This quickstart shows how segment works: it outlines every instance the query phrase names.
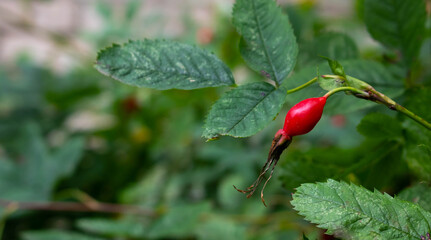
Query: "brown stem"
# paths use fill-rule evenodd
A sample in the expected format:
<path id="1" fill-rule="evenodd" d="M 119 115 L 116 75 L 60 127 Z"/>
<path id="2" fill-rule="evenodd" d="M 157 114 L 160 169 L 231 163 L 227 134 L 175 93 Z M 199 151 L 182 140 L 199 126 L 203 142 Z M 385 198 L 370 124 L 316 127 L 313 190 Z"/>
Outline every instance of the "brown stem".
<path id="1" fill-rule="evenodd" d="M 130 205 L 123 205 L 107 203 L 93 202 L 89 203 L 89 204 L 73 202 L 45 202 L 47 203 L 39 202 L 23 202 L 0 199 L 0 206 L 8 208 L 8 207 L 12 207 L 16 209 L 23 210 L 32 210 L 55 211 L 84 212 L 90 212 L 113 213 L 122 213 L 135 214 L 155 217 L 157 214 L 155 211 L 147 209 L 143 209 L 139 207 Z"/>

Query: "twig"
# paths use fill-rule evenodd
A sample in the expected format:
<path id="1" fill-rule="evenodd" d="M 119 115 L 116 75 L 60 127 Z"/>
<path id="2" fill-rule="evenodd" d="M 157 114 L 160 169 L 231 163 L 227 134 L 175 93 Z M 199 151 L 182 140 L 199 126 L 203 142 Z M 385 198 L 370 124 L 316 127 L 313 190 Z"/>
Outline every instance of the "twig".
<path id="1" fill-rule="evenodd" d="M 11 206 L 15 206 L 19 210 L 32 210 L 55 211 L 82 212 L 89 212 L 112 213 L 122 213 L 142 215 L 154 217 L 158 215 L 155 211 L 147 209 L 143 209 L 137 206 L 129 205 L 123 205 L 107 203 L 96 202 L 92 202 L 88 204 L 83 203 L 71 202 L 23 202 L 0 199 L 0 206 L 5 207 Z"/>

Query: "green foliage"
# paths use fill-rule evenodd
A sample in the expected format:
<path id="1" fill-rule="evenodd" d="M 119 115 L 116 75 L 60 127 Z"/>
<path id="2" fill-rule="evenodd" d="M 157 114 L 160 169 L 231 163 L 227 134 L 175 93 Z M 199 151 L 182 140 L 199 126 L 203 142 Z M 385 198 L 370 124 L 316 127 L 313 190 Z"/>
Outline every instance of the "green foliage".
<path id="1" fill-rule="evenodd" d="M 431 212 L 431 188 L 428 184 L 422 183 L 418 183 L 406 189 L 405 189 L 399 193 L 398 197 L 401 199 L 412 202 L 419 205 L 420 206 L 424 209 L 430 212 Z"/>
<path id="2" fill-rule="evenodd" d="M 294 33 L 287 16 L 282 13 L 282 11 L 273 0 L 237 0 L 233 9 L 233 24 L 242 37 L 240 44 L 240 51 L 243 58 L 251 68 L 279 84 L 284 80 L 293 69 L 295 67 L 298 49 Z"/>
<path id="3" fill-rule="evenodd" d="M 68 231 L 54 230 L 44 230 L 42 231 L 29 231 L 22 233 L 22 239 L 25 240 L 60 240 L 58 239 L 65 240 L 103 240 L 102 238 L 94 237 L 89 236 L 78 233 Z"/>
<path id="4" fill-rule="evenodd" d="M 210 207 L 210 204 L 204 202 L 199 204 L 183 205 L 176 206 L 169 210 L 168 213 L 156 221 L 154 223 L 148 233 L 149 238 L 167 238 L 176 236 L 179 237 L 187 237 L 193 235 L 193 231 L 196 229 L 196 225 L 199 223 L 203 213 L 208 211 Z"/>
<path id="5" fill-rule="evenodd" d="M 280 171 L 279 175 L 284 187 L 289 190 L 292 190 L 304 183 L 320 181 L 324 181 L 329 178 L 335 176 L 341 176 L 346 172 L 346 168 L 355 164 L 358 155 L 349 149 L 345 150 L 342 150 L 334 148 L 330 148 L 326 149 L 314 149 L 306 153 L 299 151 L 290 151 L 285 158 L 280 163 Z M 342 155 L 344 159 L 340 160 L 336 157 Z"/>
<path id="6" fill-rule="evenodd" d="M 333 74 L 341 76 L 345 78 L 347 78 L 344 70 L 344 67 L 337 61 L 325 56 L 322 56 L 322 58 L 326 59 L 328 62 L 330 68 L 333 73 Z"/>
<path id="7" fill-rule="evenodd" d="M 427 67 L 431 61 L 429 30 L 423 31 L 424 1 L 357 1 L 357 9 L 367 17 L 355 16 L 350 9 L 336 8 L 340 13 L 329 17 L 317 8 L 317 1 L 302 1 L 278 8 L 276 0 L 237 0 L 232 17 L 219 2 L 208 13 L 215 21 L 197 22 L 189 3 L 175 5 L 175 11 L 184 15 L 183 21 L 170 25 L 177 14 L 161 14 L 148 1 L 128 0 L 112 5 L 102 0 L 91 6 L 100 14 L 100 28 L 88 30 L 76 29 L 66 34 L 53 31 L 56 53 L 73 49 L 73 62 L 80 66 L 60 69 L 36 63 L 27 56 L 4 60 L 0 70 L 0 205 L 8 209 L 0 217 L 0 239 L 7 239 L 256 239 L 322 239 L 323 232 L 296 214 L 289 203 L 291 191 L 299 187 L 293 202 L 310 219 L 344 239 L 388 239 L 418 239 L 429 230 L 429 184 L 431 180 L 431 134 L 423 127 L 387 107 L 340 92 L 328 99 L 321 121 L 310 134 L 296 137 L 279 161 L 265 192 L 268 208 L 263 207 L 257 196 L 247 200 L 231 186 L 246 186 L 255 178 L 268 153 L 272 137 L 281 126 L 288 107 L 306 98 L 320 96 L 337 87 L 348 86 L 364 89 L 370 85 L 426 120 L 431 122 L 430 99 L 431 72 Z M 52 207 L 59 201 L 81 202 L 88 207 L 96 206 L 99 200 L 106 207 L 139 207 L 143 212 L 117 214 L 28 211 L 18 209 L 7 201 L 29 202 L 53 200 Z M 143 36 L 174 39 L 188 44 L 159 40 L 132 41 L 101 50 L 95 67 L 100 71 L 121 81 L 111 81 L 91 67 L 93 54 L 82 54 L 71 39 L 77 39 L 97 48 L 129 39 L 142 39 Z M 319 78 L 318 82 L 296 92 L 289 91 L 317 76 L 330 74 L 333 70 L 319 56 L 330 57 L 334 72 L 346 77 Z M 372 36 L 389 49 L 383 51 L 364 34 L 364 19 Z M 221 138 L 217 141 L 202 141 L 202 124 L 205 138 L 215 138 L 224 135 L 249 138 Z M 46 34 L 31 24 L 19 30 Z M 327 183 L 307 184 L 328 179 L 351 182 L 361 187 L 331 180 Z M 64 62 L 55 55 L 44 64 Z M 386 192 L 397 198 L 370 192 L 366 189 Z M 205 46 L 208 51 L 195 47 L 195 43 Z M 120 82 L 145 88 L 133 88 Z M 233 88 L 209 88 L 228 85 Z M 422 209 L 399 198 L 418 204 Z M 206 88 L 195 91 L 182 91 L 196 88 Z M 239 86 L 234 85 L 233 74 Z"/>
<path id="8" fill-rule="evenodd" d="M 144 236 L 145 229 L 143 224 L 135 221 L 135 219 L 119 220 L 111 220 L 102 218 L 98 219 L 89 219 L 83 218 L 85 219 L 80 219 L 77 223 L 77 227 L 87 232 L 91 232 L 91 233 L 103 235 L 109 237 L 129 237 L 138 238 Z"/>
<path id="9" fill-rule="evenodd" d="M 325 56 L 331 59 L 344 60 L 353 59 L 357 59 L 359 55 L 358 49 L 353 39 L 348 36 L 347 34 L 335 32 L 327 32 L 317 36 L 310 42 L 305 43 L 303 47 L 301 45 L 298 60 L 298 65 L 302 67 L 303 66 L 314 66 L 323 61 L 319 56 Z"/>
<path id="10" fill-rule="evenodd" d="M 372 37 L 386 46 L 390 48 L 400 50 L 407 64 L 411 64 L 417 56 L 423 40 L 425 32 L 426 10 L 424 0 L 414 0 L 410 1 L 398 0 L 385 0 L 379 1 L 369 0 L 365 0 L 364 5 L 364 19 L 368 30 Z"/>
<path id="11" fill-rule="evenodd" d="M 377 139 L 396 139 L 402 136 L 402 127 L 400 122 L 393 118 L 387 115 L 379 113 L 373 113 L 369 114 L 363 118 L 357 128 L 358 132 L 359 132 L 366 137 L 376 140 Z"/>
<path id="12" fill-rule="evenodd" d="M 410 123 L 405 124 L 409 127 L 406 130 L 406 145 L 404 153 L 404 157 L 410 168 L 421 178 L 431 182 L 431 133 L 424 131 L 421 127 L 409 122 Z"/>
<path id="13" fill-rule="evenodd" d="M 334 234 L 343 238 L 360 239 L 418 239 L 431 231 L 428 219 L 431 219 L 431 213 L 412 203 L 404 201 L 376 191 L 372 192 L 358 186 L 332 180 L 328 180 L 326 183 L 304 184 L 299 187 L 293 196 L 292 204 L 296 210 L 308 220 L 318 225 L 319 228 L 328 229 L 328 234 Z"/>
<path id="14" fill-rule="evenodd" d="M 212 54 L 193 46 L 164 40 L 145 40 L 141 41 L 131 41 L 121 46 L 116 44 L 99 52 L 95 66 L 97 70 L 106 75 L 114 78 L 124 83 L 140 87 L 144 87 L 153 88 L 161 90 L 170 89 L 191 89 L 231 85 L 234 84 L 233 76 L 228 67 L 216 57 Z"/>
<path id="15" fill-rule="evenodd" d="M 247 239 L 246 228 L 237 223 L 231 219 L 226 217 L 213 217 L 199 226 L 196 234 L 198 239 L 207 240 L 216 240 L 220 239 L 233 240 L 240 240 Z"/>
<path id="16" fill-rule="evenodd" d="M 36 124 L 29 124 L 24 127 L 24 132 L 20 140 L 20 144 L 23 148 L 21 150 L 20 155 L 23 159 L 20 163 L 6 159 L 2 159 L 0 166 L 0 186 L 1 198 L 11 200 L 17 200 L 24 201 L 28 200 L 37 201 L 45 201 L 49 200 L 55 184 L 59 179 L 72 174 L 81 157 L 84 144 L 83 138 L 73 138 L 62 144 L 62 146 L 54 151 L 49 151 L 41 134 L 40 130 Z"/>
<path id="17" fill-rule="evenodd" d="M 208 139 L 216 138 L 221 135 L 228 135 L 236 137 L 247 137 L 253 135 L 263 128 L 276 117 L 284 103 L 286 92 L 281 88 L 278 89 L 270 84 L 262 82 L 257 82 L 243 85 L 233 89 L 222 96 L 213 106 L 206 120 L 203 136 Z"/>

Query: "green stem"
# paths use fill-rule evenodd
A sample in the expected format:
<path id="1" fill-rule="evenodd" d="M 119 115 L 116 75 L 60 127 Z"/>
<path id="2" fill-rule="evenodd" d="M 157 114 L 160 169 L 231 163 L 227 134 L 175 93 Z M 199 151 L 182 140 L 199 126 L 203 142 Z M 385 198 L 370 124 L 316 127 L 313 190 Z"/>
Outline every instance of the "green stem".
<path id="1" fill-rule="evenodd" d="M 372 95 L 371 97 L 376 101 L 385 105 L 389 108 L 393 110 L 397 111 L 401 113 L 420 124 L 429 130 L 431 130 L 431 123 L 428 122 L 404 107 L 397 103 L 393 100 L 385 95 L 379 92 L 374 89 L 372 89 L 368 92 Z"/>
<path id="2" fill-rule="evenodd" d="M 338 87 L 340 88 L 336 88 L 326 93 L 326 94 L 323 96 L 327 98 L 336 93 L 342 91 L 348 91 L 362 95 L 367 94 L 367 93 L 358 89 L 351 87 Z"/>
<path id="3" fill-rule="evenodd" d="M 402 113 L 403 114 L 420 124 L 429 130 L 431 130 L 431 123 L 430 123 L 425 120 L 407 109 L 402 106 L 398 104 L 395 105 L 395 110 Z"/>
<path id="4" fill-rule="evenodd" d="M 347 79 L 342 76 L 338 75 L 322 75 L 323 78 L 331 78 L 336 79 L 345 80 Z"/>
<path id="5" fill-rule="evenodd" d="M 310 85 L 314 83 L 318 80 L 318 77 L 316 77 L 312 79 L 304 84 L 297 87 L 293 89 L 287 90 L 287 94 L 290 94 L 300 90 L 304 88 L 309 86 Z"/>

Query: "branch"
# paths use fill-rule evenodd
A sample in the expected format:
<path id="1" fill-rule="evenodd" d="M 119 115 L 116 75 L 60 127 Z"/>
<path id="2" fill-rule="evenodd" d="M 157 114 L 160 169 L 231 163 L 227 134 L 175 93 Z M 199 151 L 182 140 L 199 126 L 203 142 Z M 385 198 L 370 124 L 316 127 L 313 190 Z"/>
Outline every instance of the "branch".
<path id="1" fill-rule="evenodd" d="M 0 206 L 7 208 L 11 208 L 19 210 L 32 210 L 55 211 L 84 212 L 90 212 L 113 213 L 124 213 L 142 215 L 154 217 L 158 215 L 155 211 L 147 209 L 143 209 L 137 206 L 129 205 L 123 205 L 107 203 L 93 202 L 89 203 L 65 202 L 23 202 L 0 199 Z"/>

